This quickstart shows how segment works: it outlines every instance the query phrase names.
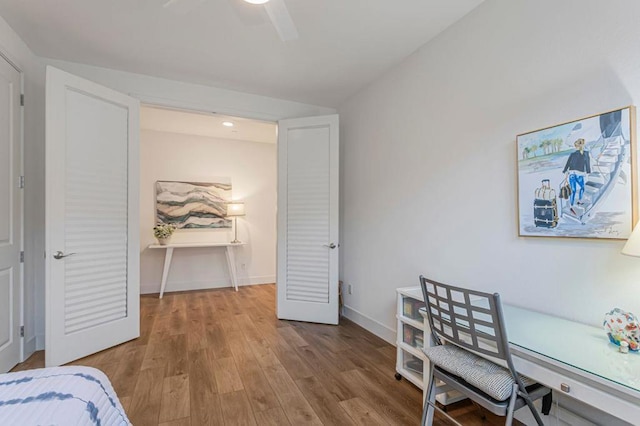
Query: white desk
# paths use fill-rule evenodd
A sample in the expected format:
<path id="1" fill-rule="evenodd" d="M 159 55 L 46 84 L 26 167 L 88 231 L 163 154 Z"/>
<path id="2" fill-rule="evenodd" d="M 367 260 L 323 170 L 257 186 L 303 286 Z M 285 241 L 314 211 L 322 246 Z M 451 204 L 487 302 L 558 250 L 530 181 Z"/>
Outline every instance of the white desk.
<path id="1" fill-rule="evenodd" d="M 225 247 L 228 268 L 232 284 L 236 291 L 238 291 L 237 277 L 236 272 L 234 247 L 244 245 L 247 243 L 182 243 L 180 244 L 171 244 L 163 245 L 153 244 L 148 246 L 149 249 L 166 249 L 163 271 L 162 276 L 160 293 L 159 298 L 163 297 L 170 268 L 174 249 L 179 248 L 197 248 L 220 247 Z"/>
<path id="2" fill-rule="evenodd" d="M 617 346 L 610 343 L 602 327 L 596 327 L 504 304 L 503 309 L 515 367 L 521 373 L 551 388 L 556 392 L 567 395 L 632 424 L 640 424 L 640 353 L 620 354 Z M 568 391 L 563 390 L 562 384 L 568 385 Z"/>
<path id="3" fill-rule="evenodd" d="M 602 327 L 591 326 L 514 306 L 503 304 L 503 309 L 513 362 L 517 371 L 552 389 L 558 394 L 564 394 L 575 399 L 632 424 L 640 424 L 640 353 L 620 354 L 617 346 L 610 343 Z M 430 340 L 426 335 L 430 331 L 426 316 L 424 320 L 425 337 L 424 341 L 427 346 Z M 415 291 L 421 291 L 419 287 L 415 287 Z"/>

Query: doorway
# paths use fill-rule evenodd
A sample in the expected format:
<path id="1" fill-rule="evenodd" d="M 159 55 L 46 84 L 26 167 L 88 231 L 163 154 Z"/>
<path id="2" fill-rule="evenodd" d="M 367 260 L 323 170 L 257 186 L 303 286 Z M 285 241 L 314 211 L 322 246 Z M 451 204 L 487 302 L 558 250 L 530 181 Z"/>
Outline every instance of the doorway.
<path id="1" fill-rule="evenodd" d="M 276 255 L 277 123 L 216 114 L 172 109 L 144 104 L 141 108 L 140 159 L 140 238 L 141 260 L 141 294 L 158 293 L 167 259 L 165 251 L 148 248 L 158 244 L 153 232 L 154 225 L 161 223 L 175 224 L 178 228 L 171 237 L 169 244 L 228 243 L 236 238 L 243 243 L 233 248 L 235 260 L 231 266 L 235 269 L 238 286 L 275 283 Z M 229 287 L 233 276 L 226 260 L 224 247 L 189 247 L 175 249 L 167 272 L 165 292 Z M 220 218 L 226 202 L 244 202 L 245 215 L 235 218 Z"/>
<path id="2" fill-rule="evenodd" d="M 46 365 L 58 365 L 139 336 L 139 296 L 140 236 L 152 231 L 140 225 L 140 149 L 139 100 L 52 67 L 47 67 L 47 145 L 46 308 L 47 314 Z M 331 115 L 279 121 L 277 157 L 278 206 L 255 213 L 266 217 L 271 212 L 271 230 L 278 216 L 278 304 L 278 318 L 337 324 L 338 316 L 337 248 L 338 202 L 338 116 Z M 212 175 L 209 158 L 217 158 L 219 169 L 230 164 L 220 150 L 200 152 L 195 158 L 180 159 L 178 153 L 189 150 L 172 135 L 163 149 L 155 147 L 143 156 L 155 159 L 151 164 L 164 163 L 179 164 L 182 168 L 174 176 L 183 175 L 201 160 L 206 164 L 188 183 L 181 177 L 163 178 L 174 185 L 212 186 L 231 192 L 230 176 L 223 176 L 227 181 L 205 182 Z M 98 210 L 104 215 L 95 215 L 95 202 L 106 202 L 95 186 L 106 187 L 104 194 L 118 198 L 118 215 L 114 216 L 111 208 Z M 118 259 L 118 265 L 105 264 L 102 240 L 112 240 L 119 245 L 109 252 Z M 256 169 L 265 163 L 263 156 L 251 165 L 245 152 L 238 161 L 243 171 Z M 71 275 L 78 294 L 74 296 L 65 291 L 71 267 L 78 269 Z M 204 284 L 210 289 L 211 279 L 183 281 L 184 289 Z M 232 264 L 245 271 L 254 257 L 250 254 Z M 158 207 L 151 197 L 143 197 L 151 208 L 151 226 Z M 212 215 L 206 211 L 188 223 L 202 225 L 202 219 L 211 220 Z M 117 235 L 100 225 L 103 220 L 117 223 Z M 91 255 L 105 268 L 99 270 L 82 260 Z M 165 205 L 179 210 L 186 207 L 170 197 Z M 106 291 L 100 281 L 94 279 L 97 273 L 113 286 Z M 256 231 L 245 223 L 248 244 Z M 94 333 L 98 338 L 84 339 L 77 331 Z M 225 213 L 215 215 L 219 225 L 229 219 Z M 214 229 L 216 238 L 227 240 L 224 230 Z M 84 233 L 81 228 L 87 220 L 93 233 Z M 69 224 L 75 232 L 73 239 L 67 239 Z M 232 120 L 243 120 L 232 116 L 225 127 L 234 127 Z M 62 208 L 69 199 L 73 205 L 71 209 Z M 193 276 L 194 268 L 188 267 L 184 272 Z M 251 284 L 255 274 L 243 277 Z M 82 189 L 84 195 L 78 199 L 76 189 Z M 158 202 L 157 179 L 154 196 Z M 78 102 L 64 102 L 69 96 Z M 94 238 L 99 232 L 102 237 L 99 242 Z M 168 210 L 162 214 L 180 215 Z M 91 316 L 92 324 L 83 320 Z M 109 306 L 101 302 L 109 298 Z"/>

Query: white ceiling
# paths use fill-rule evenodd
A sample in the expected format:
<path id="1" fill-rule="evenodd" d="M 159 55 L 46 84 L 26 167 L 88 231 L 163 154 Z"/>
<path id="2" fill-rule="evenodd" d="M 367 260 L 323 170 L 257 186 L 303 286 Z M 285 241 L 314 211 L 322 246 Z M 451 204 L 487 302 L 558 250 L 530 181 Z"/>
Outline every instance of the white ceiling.
<path id="1" fill-rule="evenodd" d="M 216 138 L 271 143 L 277 143 L 277 127 L 275 123 L 215 114 L 188 112 L 148 106 L 142 106 L 140 114 L 140 125 L 141 129 L 209 137 Z M 226 121 L 233 123 L 234 127 L 226 127 L 222 123 Z"/>
<path id="2" fill-rule="evenodd" d="M 177 7 L 162 8 L 168 0 L 0 0 L 0 14 L 25 41 L 36 54 L 40 56 L 219 87 L 324 106 L 335 107 L 480 4 L 484 0 L 286 0 L 286 5 L 299 33 L 299 39 L 287 42 L 281 41 L 262 6 L 250 5 L 240 0 L 203 0 L 193 9 L 184 13 Z"/>

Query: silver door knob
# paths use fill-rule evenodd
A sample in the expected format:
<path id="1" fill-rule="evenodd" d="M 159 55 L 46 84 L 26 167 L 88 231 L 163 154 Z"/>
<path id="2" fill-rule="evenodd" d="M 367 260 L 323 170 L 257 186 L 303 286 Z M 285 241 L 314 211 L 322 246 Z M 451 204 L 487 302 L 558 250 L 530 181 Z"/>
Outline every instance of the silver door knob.
<path id="1" fill-rule="evenodd" d="M 58 260 L 63 258 L 71 256 L 77 254 L 75 253 L 70 253 L 65 255 L 63 252 L 59 251 L 58 251 L 53 255 L 54 259 L 58 259 Z"/>
<path id="2" fill-rule="evenodd" d="M 336 244 L 332 243 L 328 244 L 323 244 L 324 247 L 327 247 L 331 249 L 335 249 L 337 246 Z"/>

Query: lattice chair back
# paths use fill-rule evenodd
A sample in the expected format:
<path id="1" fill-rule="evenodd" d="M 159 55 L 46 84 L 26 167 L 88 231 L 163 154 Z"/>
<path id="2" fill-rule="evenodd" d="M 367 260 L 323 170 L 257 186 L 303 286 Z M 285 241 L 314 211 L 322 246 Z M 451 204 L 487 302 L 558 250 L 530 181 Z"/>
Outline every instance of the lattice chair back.
<path id="1" fill-rule="evenodd" d="M 420 279 L 430 326 L 435 341 L 440 344 L 443 339 L 463 348 L 504 361 L 510 365 L 510 356 L 507 336 L 503 318 L 499 293 L 491 294 L 452 286 L 440 283 L 421 276 Z"/>

